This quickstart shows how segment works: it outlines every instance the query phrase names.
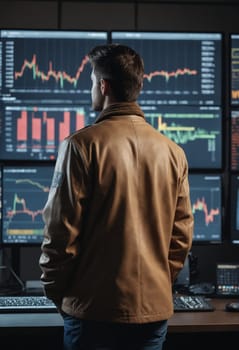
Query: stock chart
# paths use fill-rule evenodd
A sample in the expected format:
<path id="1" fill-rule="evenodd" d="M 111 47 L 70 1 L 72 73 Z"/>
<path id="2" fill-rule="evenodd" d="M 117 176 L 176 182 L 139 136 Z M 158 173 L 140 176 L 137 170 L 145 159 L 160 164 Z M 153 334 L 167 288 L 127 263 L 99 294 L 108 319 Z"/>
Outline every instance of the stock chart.
<path id="1" fill-rule="evenodd" d="M 143 106 L 142 108 L 145 114 L 147 120 L 153 127 L 178 144 L 183 148 L 186 154 L 190 169 L 217 168 L 220 169 L 222 165 L 222 119 L 220 107 L 190 106 Z"/>
<path id="2" fill-rule="evenodd" d="M 134 48 L 143 58 L 145 67 L 144 84 L 142 93 L 139 98 L 140 103 L 144 104 L 175 105 L 221 105 L 221 34 L 172 33 L 138 32 L 112 32 L 111 34 L 113 42 L 117 42 L 126 44 Z"/>
<path id="3" fill-rule="evenodd" d="M 220 175 L 204 174 L 190 174 L 189 177 L 191 202 L 193 215 L 194 215 L 194 234 L 193 239 L 195 243 L 197 241 L 202 242 L 220 242 L 222 238 L 222 180 Z"/>
<path id="4" fill-rule="evenodd" d="M 43 208 L 47 200 L 53 174 L 53 166 L 44 166 L 16 167 L 7 166 L 3 168 L 3 177 L 2 181 L 3 185 L 2 193 L 3 201 L 3 214 L 2 218 L 3 224 L 2 234 L 4 243 L 24 243 L 28 244 L 33 243 L 39 243 L 42 241 L 44 224 L 42 216 Z"/>

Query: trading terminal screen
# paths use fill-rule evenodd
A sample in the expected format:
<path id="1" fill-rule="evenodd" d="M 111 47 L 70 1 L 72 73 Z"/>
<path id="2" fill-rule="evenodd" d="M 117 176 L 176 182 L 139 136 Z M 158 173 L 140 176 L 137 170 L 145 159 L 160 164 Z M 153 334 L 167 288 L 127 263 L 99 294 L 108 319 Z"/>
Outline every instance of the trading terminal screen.
<path id="1" fill-rule="evenodd" d="M 88 59 L 87 54 L 93 46 L 107 43 L 108 32 L 71 31 L 0 30 L 0 66 L 1 74 L 0 85 L 1 93 L 0 97 L 1 103 L 0 126 L 0 159 L 7 160 L 50 160 L 55 159 L 59 144 L 63 138 L 70 133 L 91 123 L 96 116 L 91 109 L 91 69 Z"/>
<path id="2" fill-rule="evenodd" d="M 108 32 L 43 31 L 23 30 L 0 30 L 0 101 L 0 159 L 3 163 L 2 168 L 2 244 L 32 245 L 41 243 L 44 225 L 42 217 L 42 211 L 47 199 L 53 173 L 53 166 L 60 142 L 70 133 L 94 122 L 96 114 L 91 108 L 91 94 L 90 68 L 86 55 L 93 46 L 108 43 Z M 221 169 L 222 165 L 222 103 L 221 99 L 222 77 L 221 57 L 222 35 L 218 33 L 169 33 L 147 32 L 111 32 L 111 40 L 131 46 L 142 55 L 145 65 L 144 87 L 138 101 L 144 111 L 147 122 L 180 145 L 185 151 L 191 169 Z M 194 243 L 203 242 L 216 243 L 222 240 L 222 202 L 221 197 L 222 183 L 220 175 L 201 174 L 201 170 L 199 174 L 190 174 L 190 181 L 192 208 L 195 220 Z M 36 165 L 12 165 L 27 160 Z M 46 161 L 52 161 L 49 165 L 45 165 Z"/>
<path id="3" fill-rule="evenodd" d="M 221 80 L 222 76 L 222 35 L 218 33 L 176 33 L 111 31 L 111 38 L 112 42 L 125 44 L 131 46 L 143 56 L 145 71 L 143 89 L 138 101 L 145 113 L 147 121 L 164 134 L 180 145 L 185 151 L 191 169 L 222 169 L 222 145 L 223 141 L 222 130 L 222 107 L 221 94 L 222 84 Z"/>
<path id="4" fill-rule="evenodd" d="M 194 215 L 194 228 L 193 243 L 204 243 L 221 243 L 222 239 L 222 218 L 223 214 L 222 195 L 222 178 L 220 175 L 206 174 L 189 174 L 190 191 L 190 195 L 193 215 Z"/>
<path id="5" fill-rule="evenodd" d="M 146 119 L 153 127 L 178 144 L 183 148 L 187 157 L 189 166 L 192 169 L 220 169 L 222 166 L 222 115 L 221 108 L 217 106 L 165 106 L 145 105 L 147 106 L 142 106 Z"/>
<path id="6" fill-rule="evenodd" d="M 232 110 L 231 113 L 231 130 L 230 134 L 231 140 L 231 150 L 230 155 L 231 159 L 231 170 L 236 171 L 238 171 L 239 169 L 239 110 Z"/>
<path id="7" fill-rule="evenodd" d="M 81 128 L 94 122 L 96 118 L 96 113 L 88 106 L 71 106 L 65 107 L 61 105 L 44 106 L 40 105 L 37 107 L 25 104 L 20 106 L 10 105 L 4 107 L 3 118 L 1 122 L 1 143 L 0 158 L 4 160 L 55 160 L 57 156 L 58 148 L 62 140 L 70 134 Z"/>
<path id="8" fill-rule="evenodd" d="M 42 214 L 44 206 L 47 200 L 54 169 L 53 166 L 37 166 L 3 166 L 2 175 L 2 199 L 3 203 L 2 226 L 2 240 L 3 244 L 21 244 L 25 245 L 38 244 L 42 243 L 44 224 Z"/>
<path id="9" fill-rule="evenodd" d="M 231 105 L 238 106 L 239 104 L 239 34 L 231 34 L 231 56 L 230 54 L 231 60 Z"/>
<path id="10" fill-rule="evenodd" d="M 144 84 L 142 92 L 139 98 L 140 104 L 173 105 L 221 105 L 222 71 L 221 62 L 222 54 L 221 50 L 222 44 L 222 34 L 218 33 L 182 33 L 138 32 L 121 32 L 111 31 L 111 38 L 112 42 L 121 43 L 131 46 L 143 57 L 145 68 Z"/>

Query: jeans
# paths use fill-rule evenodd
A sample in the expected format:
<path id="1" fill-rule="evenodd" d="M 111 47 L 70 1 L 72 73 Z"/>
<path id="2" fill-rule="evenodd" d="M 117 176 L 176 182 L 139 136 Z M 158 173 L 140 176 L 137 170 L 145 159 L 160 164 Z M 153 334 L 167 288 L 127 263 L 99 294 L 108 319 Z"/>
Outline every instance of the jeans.
<path id="1" fill-rule="evenodd" d="M 64 350 L 162 350 L 164 341 L 165 341 L 167 332 L 167 320 L 163 321 L 143 324 L 134 324 L 102 322 L 85 320 L 81 320 L 65 314 L 63 314 L 64 324 Z"/>

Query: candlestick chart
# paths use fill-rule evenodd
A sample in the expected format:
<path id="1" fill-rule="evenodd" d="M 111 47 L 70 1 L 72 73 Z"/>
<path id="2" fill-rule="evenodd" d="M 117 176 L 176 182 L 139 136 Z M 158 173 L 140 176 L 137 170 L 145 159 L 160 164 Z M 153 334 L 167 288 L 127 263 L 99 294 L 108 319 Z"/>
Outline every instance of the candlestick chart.
<path id="1" fill-rule="evenodd" d="M 59 146 L 62 141 L 73 132 L 93 123 L 97 115 L 88 106 L 80 107 L 74 106 L 70 107 L 56 106 L 12 106 L 10 105 L 5 107 L 4 111 L 5 115 L 0 132 L 1 138 L 0 145 L 1 143 L 0 157 L 3 159 L 21 159 L 52 160 L 56 159 Z"/>

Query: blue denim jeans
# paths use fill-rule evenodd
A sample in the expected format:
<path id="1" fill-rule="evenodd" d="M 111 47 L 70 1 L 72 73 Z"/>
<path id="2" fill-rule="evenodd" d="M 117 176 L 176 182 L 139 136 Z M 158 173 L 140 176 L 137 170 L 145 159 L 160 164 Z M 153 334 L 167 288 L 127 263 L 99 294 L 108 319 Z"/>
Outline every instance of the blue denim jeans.
<path id="1" fill-rule="evenodd" d="M 63 314 L 64 324 L 64 350 L 162 350 L 164 341 L 165 341 L 167 332 L 167 320 L 163 321 L 143 324 L 134 324 L 102 322 L 95 321 L 81 320 L 65 314 Z"/>

